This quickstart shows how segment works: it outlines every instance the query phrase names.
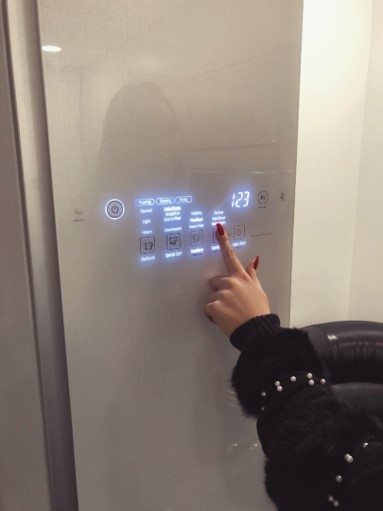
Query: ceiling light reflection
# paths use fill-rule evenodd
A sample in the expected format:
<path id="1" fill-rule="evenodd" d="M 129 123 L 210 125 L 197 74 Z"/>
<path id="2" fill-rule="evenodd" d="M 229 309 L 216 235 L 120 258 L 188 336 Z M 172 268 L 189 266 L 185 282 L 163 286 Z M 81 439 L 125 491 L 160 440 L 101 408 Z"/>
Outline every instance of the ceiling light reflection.
<path id="1" fill-rule="evenodd" d="M 52 45 L 44 45 L 43 47 L 42 45 L 42 50 L 46 52 L 57 53 L 62 51 L 62 48 L 58 46 Z"/>

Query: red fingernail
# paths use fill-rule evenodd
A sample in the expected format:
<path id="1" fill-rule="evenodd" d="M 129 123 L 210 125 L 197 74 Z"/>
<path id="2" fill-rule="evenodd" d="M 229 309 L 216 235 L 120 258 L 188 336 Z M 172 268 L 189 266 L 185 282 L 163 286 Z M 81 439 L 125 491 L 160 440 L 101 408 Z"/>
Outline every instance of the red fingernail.
<path id="1" fill-rule="evenodd" d="M 257 269 L 259 262 L 259 256 L 257 256 L 254 262 L 254 266 L 253 264 L 254 270 L 258 270 Z"/>
<path id="2" fill-rule="evenodd" d="M 224 235 L 225 232 L 223 226 L 219 223 L 216 224 L 216 225 L 218 232 L 220 235 Z"/>

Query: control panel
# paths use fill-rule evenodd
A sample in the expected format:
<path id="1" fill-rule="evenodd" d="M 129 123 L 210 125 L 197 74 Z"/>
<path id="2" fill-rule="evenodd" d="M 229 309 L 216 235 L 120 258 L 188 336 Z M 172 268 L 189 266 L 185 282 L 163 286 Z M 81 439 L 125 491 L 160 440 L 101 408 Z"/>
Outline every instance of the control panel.
<path id="1" fill-rule="evenodd" d="M 215 237 L 216 224 L 221 223 L 225 228 L 235 249 L 239 250 L 245 248 L 251 238 L 272 236 L 281 228 L 278 220 L 292 218 L 294 181 L 295 173 L 287 173 L 277 174 L 256 173 L 243 175 L 234 174 L 194 174 L 191 178 L 190 189 L 177 193 L 143 193 L 136 197 L 112 197 L 107 200 L 104 208 L 107 219 L 111 221 L 134 222 L 137 261 L 145 265 L 163 260 L 174 261 L 185 257 L 200 258 L 220 250 Z"/>

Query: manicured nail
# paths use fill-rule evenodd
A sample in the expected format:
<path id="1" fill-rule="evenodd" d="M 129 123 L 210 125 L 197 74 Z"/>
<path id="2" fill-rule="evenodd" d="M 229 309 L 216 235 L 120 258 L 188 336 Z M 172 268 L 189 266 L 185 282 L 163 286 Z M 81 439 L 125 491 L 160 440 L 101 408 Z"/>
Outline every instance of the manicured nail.
<path id="1" fill-rule="evenodd" d="M 257 256 L 254 262 L 254 266 L 253 264 L 254 270 L 258 270 L 257 269 L 259 262 L 259 256 Z"/>
<path id="2" fill-rule="evenodd" d="M 223 236 L 225 232 L 223 226 L 219 223 L 216 224 L 216 225 L 218 233 L 222 236 L 222 234 Z"/>

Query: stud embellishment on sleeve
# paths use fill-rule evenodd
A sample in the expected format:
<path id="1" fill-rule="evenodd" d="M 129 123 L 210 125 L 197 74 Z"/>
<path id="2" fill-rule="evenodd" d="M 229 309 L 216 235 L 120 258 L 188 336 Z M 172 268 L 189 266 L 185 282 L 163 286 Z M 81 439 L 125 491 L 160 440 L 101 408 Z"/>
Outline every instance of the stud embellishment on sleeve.
<path id="1" fill-rule="evenodd" d="M 347 465 L 351 465 L 351 464 L 355 463 L 356 458 L 360 455 L 361 451 L 366 448 L 370 443 L 366 441 L 358 448 L 357 446 L 354 456 L 349 453 L 344 454 L 343 459 L 348 464 L 344 467 L 345 474 L 341 475 L 339 474 L 334 477 L 336 484 L 336 488 L 333 493 L 327 496 L 327 501 L 334 507 L 340 507 L 342 496 L 342 487 L 344 491 L 345 489 L 343 483 L 348 473 L 349 468 Z"/>
<path id="2" fill-rule="evenodd" d="M 334 507 L 339 507 L 340 504 L 339 501 L 334 498 L 334 496 L 330 495 L 329 495 L 327 499 Z"/>
<path id="3" fill-rule="evenodd" d="M 270 401 L 277 393 L 281 396 L 288 395 L 298 391 L 308 384 L 311 388 L 317 385 L 326 385 L 327 383 L 326 379 L 320 376 L 316 377 L 313 373 L 304 371 L 297 373 L 284 376 L 284 377 L 274 381 L 272 386 L 266 387 L 258 392 L 262 399 L 262 403 L 260 407 L 260 411 L 263 412 Z"/>

